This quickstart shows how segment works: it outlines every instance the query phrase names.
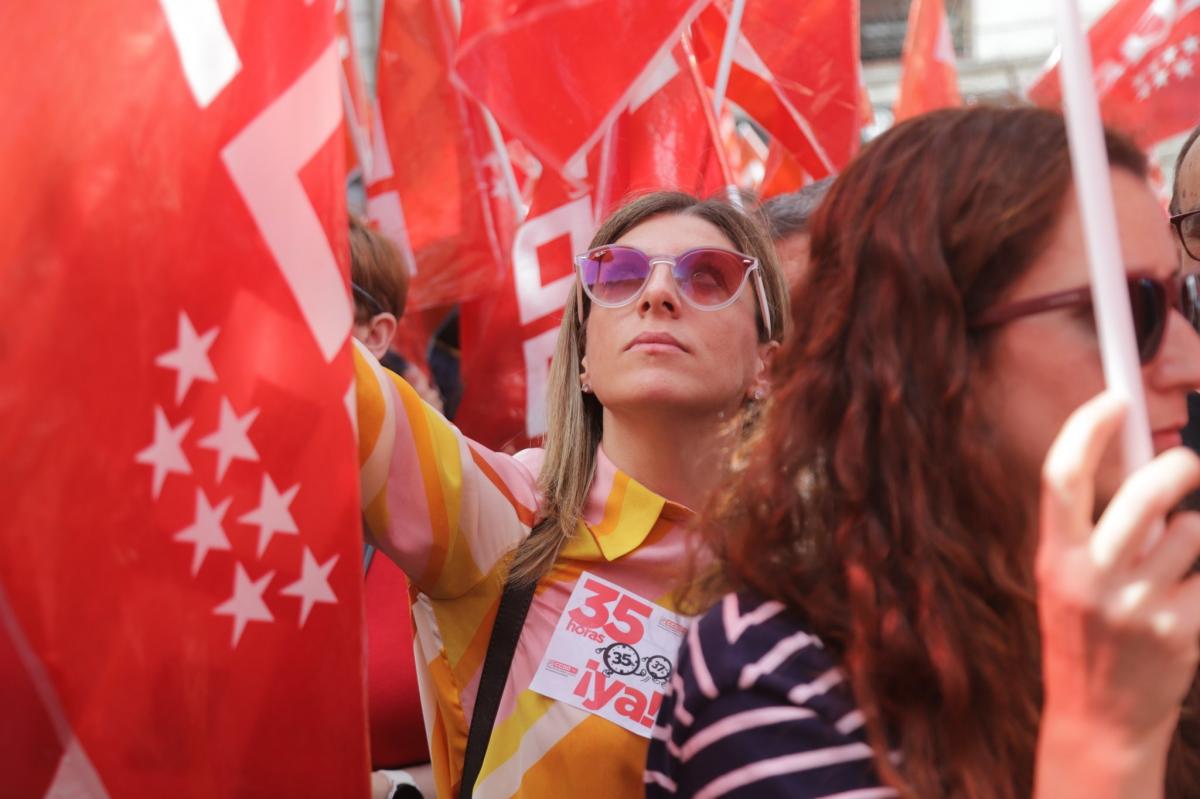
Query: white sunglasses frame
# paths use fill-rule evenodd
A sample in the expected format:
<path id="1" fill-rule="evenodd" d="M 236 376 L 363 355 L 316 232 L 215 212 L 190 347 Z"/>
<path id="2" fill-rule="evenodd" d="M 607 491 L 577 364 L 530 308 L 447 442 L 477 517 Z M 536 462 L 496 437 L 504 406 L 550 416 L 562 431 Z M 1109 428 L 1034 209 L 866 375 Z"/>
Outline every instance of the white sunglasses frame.
<path id="1" fill-rule="evenodd" d="M 667 264 L 674 268 L 679 259 L 696 252 L 705 251 L 718 251 L 732 254 L 741 259 L 746 268 L 740 283 L 727 300 L 717 305 L 705 306 L 696 304 L 679 287 L 672 269 L 668 271 L 681 299 L 691 307 L 703 311 L 718 311 L 731 305 L 739 299 L 752 273 L 754 278 L 754 287 L 768 341 L 773 337 L 773 322 L 762 277 L 761 265 L 758 259 L 736 251 L 715 247 L 702 247 L 689 249 L 676 256 L 662 255 L 651 256 L 638 248 L 621 245 L 604 245 L 574 256 L 577 314 L 581 324 L 584 319 L 583 297 L 585 293 L 591 302 L 599 307 L 619 308 L 636 302 L 644 292 L 658 264 Z M 646 258 L 649 264 L 649 271 L 640 288 L 628 299 L 618 303 L 605 302 L 597 299 L 585 285 L 582 272 L 584 260 L 592 253 L 604 249 L 619 249 L 637 252 Z"/>

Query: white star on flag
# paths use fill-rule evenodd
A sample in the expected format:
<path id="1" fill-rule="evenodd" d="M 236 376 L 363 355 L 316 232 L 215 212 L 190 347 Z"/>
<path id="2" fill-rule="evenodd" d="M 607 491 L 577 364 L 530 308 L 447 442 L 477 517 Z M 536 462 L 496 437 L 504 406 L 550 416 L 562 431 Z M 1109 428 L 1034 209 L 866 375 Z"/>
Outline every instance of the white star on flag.
<path id="1" fill-rule="evenodd" d="M 1173 64 L 1173 71 L 1177 77 L 1182 78 L 1190 77 L 1194 71 L 1192 61 L 1185 59 L 1180 59 Z"/>
<path id="2" fill-rule="evenodd" d="M 176 370 L 177 374 L 175 401 L 177 405 L 182 402 L 195 379 L 216 382 L 216 375 L 207 353 L 219 331 L 215 327 L 198 336 L 190 318 L 181 310 L 178 325 L 178 342 L 175 349 L 159 355 L 155 360 L 155 365 Z"/>
<path id="3" fill-rule="evenodd" d="M 238 418 L 228 397 L 222 397 L 217 430 L 199 441 L 198 446 L 213 450 L 218 454 L 216 482 L 220 483 L 232 460 L 236 458 L 254 462 L 259 460 L 259 456 L 248 436 L 248 429 L 260 412 L 257 408 Z"/>
<path id="4" fill-rule="evenodd" d="M 280 594 L 302 598 L 299 626 L 303 627 L 314 604 L 319 602 L 334 604 L 338 601 L 329 584 L 328 577 L 338 558 L 336 554 L 324 563 L 319 565 L 309 547 L 304 547 L 302 569 L 300 579 L 280 590 Z"/>
<path id="5" fill-rule="evenodd" d="M 264 473 L 259 506 L 239 518 L 239 522 L 260 527 L 257 554 L 260 559 L 274 534 L 281 534 L 297 535 L 299 531 L 289 510 L 289 506 L 295 497 L 300 486 L 297 484 L 281 493 L 268 474 Z"/>
<path id="6" fill-rule="evenodd" d="M 186 419 L 175 427 L 171 426 L 161 406 L 155 406 L 154 441 L 135 456 L 135 462 L 151 465 L 153 469 L 152 492 L 154 499 L 158 498 L 164 482 L 168 473 L 191 474 L 191 468 L 181 445 L 192 424 L 192 419 Z"/>
<path id="7" fill-rule="evenodd" d="M 274 575 L 274 571 L 268 572 L 256 581 L 251 581 L 245 569 L 240 562 L 236 562 L 233 593 L 231 597 L 212 611 L 216 615 L 224 615 L 232 617 L 234 621 L 232 640 L 232 647 L 236 647 L 247 623 L 251 621 L 271 622 L 275 619 L 261 597 Z"/>
<path id="8" fill-rule="evenodd" d="M 1184 52 L 1190 55 L 1195 54 L 1200 50 L 1200 38 L 1193 35 L 1188 37 L 1183 41 L 1181 46 L 1183 51 Z"/>
<path id="9" fill-rule="evenodd" d="M 217 506 L 211 505 L 202 489 L 197 487 L 195 519 L 192 524 L 174 535 L 172 540 L 193 544 L 194 548 L 191 571 L 193 577 L 197 574 L 209 550 L 231 550 L 231 545 L 222 526 L 224 516 L 232 502 L 232 498 L 227 498 Z"/>

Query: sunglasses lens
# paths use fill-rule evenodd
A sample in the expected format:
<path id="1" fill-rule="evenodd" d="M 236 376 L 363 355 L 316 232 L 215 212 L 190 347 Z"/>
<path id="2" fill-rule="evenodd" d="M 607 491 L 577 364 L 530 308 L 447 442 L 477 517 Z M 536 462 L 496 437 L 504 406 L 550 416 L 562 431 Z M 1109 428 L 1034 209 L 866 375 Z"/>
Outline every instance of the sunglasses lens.
<path id="1" fill-rule="evenodd" d="M 636 295 L 646 280 L 651 267 L 645 255 L 633 249 L 617 247 L 595 249 L 580 260 L 584 286 L 595 301 L 607 304 L 621 304 Z"/>
<path id="2" fill-rule="evenodd" d="M 1156 281 L 1142 278 L 1129 281 L 1130 300 L 1133 319 L 1141 363 L 1146 364 L 1154 359 L 1161 345 L 1165 328 L 1167 305 L 1164 287 Z"/>
<path id="3" fill-rule="evenodd" d="M 743 257 L 728 251 L 713 249 L 703 249 L 689 252 L 679 259 L 674 269 L 674 277 L 681 290 L 693 304 L 699 307 L 714 307 L 729 301 L 741 286 L 747 271 L 747 265 Z"/>
<path id="4" fill-rule="evenodd" d="M 1179 233 L 1186 252 L 1193 260 L 1200 260 L 1200 214 L 1192 214 L 1183 218 L 1179 223 Z"/>

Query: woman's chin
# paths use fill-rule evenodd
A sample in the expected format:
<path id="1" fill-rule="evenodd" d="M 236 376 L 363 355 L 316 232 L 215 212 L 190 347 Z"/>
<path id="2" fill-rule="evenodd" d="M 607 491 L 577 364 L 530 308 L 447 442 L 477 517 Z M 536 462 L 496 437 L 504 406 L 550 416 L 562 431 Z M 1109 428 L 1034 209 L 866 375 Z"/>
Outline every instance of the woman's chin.
<path id="1" fill-rule="evenodd" d="M 640 413 L 660 413 L 664 412 L 683 413 L 690 416 L 701 415 L 718 415 L 738 406 L 737 396 L 731 392 L 713 392 L 710 387 L 707 391 L 677 380 L 673 381 L 645 381 L 636 385 L 624 386 L 619 390 L 611 392 L 603 392 L 602 403 L 611 410 L 636 410 Z"/>

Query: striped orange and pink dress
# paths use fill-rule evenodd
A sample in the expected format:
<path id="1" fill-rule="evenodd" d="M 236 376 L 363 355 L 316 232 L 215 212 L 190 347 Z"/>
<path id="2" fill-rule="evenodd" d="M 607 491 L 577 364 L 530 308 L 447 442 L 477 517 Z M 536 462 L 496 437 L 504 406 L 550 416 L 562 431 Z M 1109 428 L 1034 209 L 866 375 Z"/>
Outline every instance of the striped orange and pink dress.
<path id="1" fill-rule="evenodd" d="M 408 385 L 356 349 L 357 405 L 364 514 L 378 547 L 405 570 L 412 584 L 417 669 L 439 796 L 455 796 L 479 677 L 504 581 L 505 557 L 529 532 L 540 506 L 536 482 L 543 451 L 530 449 L 513 456 L 490 451 L 467 438 L 421 400 Z M 519 642 L 476 789 L 476 797 L 622 797 L 642 794 L 648 740 L 598 716 L 538 694 L 529 688 L 556 624 L 581 572 L 588 571 L 671 609 L 671 592 L 685 574 L 692 512 L 657 495 L 618 470 L 600 450 L 583 521 L 550 573 L 541 579 Z"/>

